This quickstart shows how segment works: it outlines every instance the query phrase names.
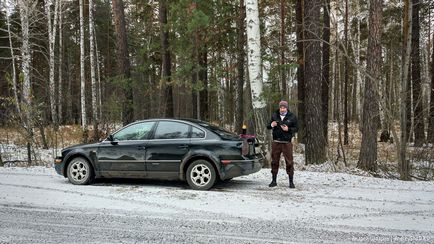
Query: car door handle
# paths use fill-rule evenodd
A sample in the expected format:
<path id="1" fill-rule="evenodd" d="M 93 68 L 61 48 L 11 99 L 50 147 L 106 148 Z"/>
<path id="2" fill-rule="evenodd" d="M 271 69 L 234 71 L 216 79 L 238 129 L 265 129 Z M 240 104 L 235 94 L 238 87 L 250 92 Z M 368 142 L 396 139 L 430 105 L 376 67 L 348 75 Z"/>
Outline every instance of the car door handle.
<path id="1" fill-rule="evenodd" d="M 137 146 L 137 149 L 140 150 L 144 150 L 147 148 L 144 146 Z"/>
<path id="2" fill-rule="evenodd" d="M 179 145 L 178 148 L 188 148 L 190 146 L 186 145 Z"/>

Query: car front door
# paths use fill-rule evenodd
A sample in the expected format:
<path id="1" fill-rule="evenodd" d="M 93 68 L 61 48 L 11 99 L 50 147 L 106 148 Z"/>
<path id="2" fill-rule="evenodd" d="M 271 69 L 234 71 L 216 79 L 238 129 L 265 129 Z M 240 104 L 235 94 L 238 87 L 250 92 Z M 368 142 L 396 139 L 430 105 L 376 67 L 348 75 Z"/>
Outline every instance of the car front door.
<path id="1" fill-rule="evenodd" d="M 149 177 L 158 178 L 166 178 L 177 179 L 179 174 L 179 168 L 182 160 L 188 152 L 190 143 L 189 132 L 191 126 L 185 123 L 174 121 L 160 121 L 156 127 L 154 137 L 148 141 L 146 148 L 146 168 Z"/>
<path id="2" fill-rule="evenodd" d="M 140 122 L 128 126 L 115 133 L 112 138 L 101 143 L 97 151 L 97 155 L 99 170 L 102 176 L 111 177 L 142 177 L 146 176 L 146 167 L 145 163 L 146 145 L 150 135 L 156 122 L 152 121 L 153 122 Z"/>

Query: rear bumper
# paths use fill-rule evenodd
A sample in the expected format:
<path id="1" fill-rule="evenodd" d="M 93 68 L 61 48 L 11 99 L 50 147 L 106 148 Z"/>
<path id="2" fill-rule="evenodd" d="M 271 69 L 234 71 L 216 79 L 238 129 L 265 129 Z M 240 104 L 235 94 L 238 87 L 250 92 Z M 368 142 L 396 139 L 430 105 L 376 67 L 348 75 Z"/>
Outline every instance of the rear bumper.
<path id="1" fill-rule="evenodd" d="M 222 164 L 221 177 L 222 180 L 229 179 L 240 176 L 245 175 L 251 174 L 257 172 L 262 169 L 264 161 L 264 157 L 261 155 L 252 159 L 236 160 L 231 160 L 231 162 L 226 164 Z"/>

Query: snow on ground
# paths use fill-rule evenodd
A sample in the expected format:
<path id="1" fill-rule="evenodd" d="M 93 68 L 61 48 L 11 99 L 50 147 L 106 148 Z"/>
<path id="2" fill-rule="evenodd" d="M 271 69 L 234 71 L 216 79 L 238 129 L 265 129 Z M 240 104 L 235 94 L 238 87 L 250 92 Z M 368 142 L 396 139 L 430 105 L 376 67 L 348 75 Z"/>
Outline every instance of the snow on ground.
<path id="1" fill-rule="evenodd" d="M 295 176 L 296 189 L 289 189 L 286 175 L 283 169 L 278 174 L 278 187 L 269 188 L 270 170 L 266 168 L 255 174 L 236 178 L 229 182 L 219 183 L 211 191 L 199 191 L 189 190 L 187 183 L 143 180 L 98 180 L 95 184 L 87 186 L 72 185 L 62 176 L 57 175 L 52 167 L 6 167 L 0 168 L 0 242 L 21 242 L 18 236 L 7 236 L 1 233 L 12 233 L 11 226 L 21 226 L 11 219 L 15 215 L 6 210 L 12 209 L 17 212 L 17 219 L 22 214 L 30 221 L 38 222 L 38 218 L 27 212 L 33 210 L 60 212 L 65 215 L 78 212 L 92 212 L 109 216 L 129 216 L 126 222 L 133 221 L 131 216 L 139 215 L 147 219 L 153 216 L 163 221 L 161 229 L 165 234 L 169 232 L 164 226 L 170 226 L 170 233 L 176 236 L 178 242 L 203 242 L 220 238 L 213 235 L 215 228 L 223 223 L 233 235 L 226 236 L 220 241 L 233 243 L 238 242 L 256 243 L 267 242 L 335 242 L 419 242 L 423 243 L 434 242 L 434 182 L 413 181 L 409 182 L 337 173 L 296 171 Z M 241 224 L 278 233 L 281 237 L 292 236 L 296 239 L 282 239 L 266 234 L 246 234 L 241 238 L 235 227 Z M 178 236 L 179 226 L 190 223 L 196 234 L 192 237 Z M 173 241 L 155 238 L 147 241 L 156 242 Z M 192 223 L 201 223 L 200 228 Z M 38 242 L 44 239 L 29 239 Z M 117 242 L 115 238 L 107 242 Z M 76 242 L 86 242 L 77 238 Z M 62 239 L 56 241 L 69 242 Z M 117 217 L 111 221 L 118 221 Z M 143 229 L 137 231 L 143 233 Z"/>

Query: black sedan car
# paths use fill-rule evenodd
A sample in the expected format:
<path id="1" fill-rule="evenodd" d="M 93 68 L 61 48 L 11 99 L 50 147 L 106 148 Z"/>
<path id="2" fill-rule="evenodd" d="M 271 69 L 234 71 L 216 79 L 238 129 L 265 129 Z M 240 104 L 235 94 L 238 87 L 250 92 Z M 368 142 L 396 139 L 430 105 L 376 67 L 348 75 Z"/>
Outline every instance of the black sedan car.
<path id="1" fill-rule="evenodd" d="M 151 179 L 186 180 L 192 189 L 201 190 L 209 190 L 217 180 L 227 180 L 239 176 L 254 173 L 260 170 L 263 164 L 263 156 L 256 146 L 255 138 L 248 138 L 240 136 L 208 123 L 202 121 L 190 119 L 150 119 L 132 123 L 117 131 L 102 142 L 91 144 L 78 145 L 63 149 L 60 157 L 55 158 L 55 168 L 58 174 L 68 178 L 71 183 L 79 185 L 90 184 L 94 178 L 146 178 Z"/>

